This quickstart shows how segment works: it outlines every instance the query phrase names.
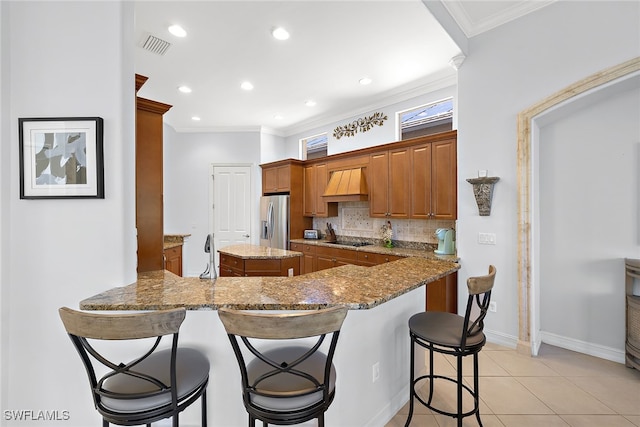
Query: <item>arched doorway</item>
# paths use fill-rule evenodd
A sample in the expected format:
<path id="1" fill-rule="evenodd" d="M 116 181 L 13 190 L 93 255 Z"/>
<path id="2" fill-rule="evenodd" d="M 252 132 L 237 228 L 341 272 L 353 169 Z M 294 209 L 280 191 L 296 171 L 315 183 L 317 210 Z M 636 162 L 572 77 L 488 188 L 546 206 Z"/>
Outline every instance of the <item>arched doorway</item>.
<path id="1" fill-rule="evenodd" d="M 537 231 L 534 215 L 535 205 L 533 187 L 534 172 L 537 171 L 533 151 L 533 147 L 536 140 L 537 120 L 564 103 L 571 102 L 592 91 L 600 89 L 636 76 L 640 74 L 640 57 L 631 60 L 592 75 L 552 95 L 518 114 L 517 166 L 518 170 L 518 273 L 519 317 L 518 350 L 522 353 L 535 355 L 540 342 L 538 334 L 539 308 L 537 296 L 539 292 L 536 270 Z"/>

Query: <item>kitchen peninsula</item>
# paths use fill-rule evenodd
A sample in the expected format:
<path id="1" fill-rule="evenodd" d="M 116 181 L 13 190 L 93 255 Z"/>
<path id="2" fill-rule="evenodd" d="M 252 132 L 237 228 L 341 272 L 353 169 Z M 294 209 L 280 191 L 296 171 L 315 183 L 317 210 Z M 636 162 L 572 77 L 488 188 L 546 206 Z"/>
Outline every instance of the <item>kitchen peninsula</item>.
<path id="1" fill-rule="evenodd" d="M 337 371 L 336 398 L 326 415 L 327 425 L 348 427 L 385 424 L 408 400 L 409 338 L 407 323 L 410 316 L 424 310 L 425 286 L 458 270 L 460 266 L 455 262 L 417 257 L 410 257 L 370 267 L 347 265 L 292 277 L 221 277 L 216 280 L 179 277 L 165 270 L 139 274 L 137 282 L 126 286 L 112 289 L 79 302 L 82 310 L 152 310 L 185 306 L 189 311 L 180 333 L 180 345 L 200 347 L 212 359 L 207 404 L 211 425 L 229 426 L 246 425 L 246 414 L 242 406 L 239 375 L 234 355 L 221 322 L 212 311 L 220 307 L 254 310 L 304 310 L 338 305 L 350 308 L 342 328 L 334 361 Z M 185 424 L 198 424 L 198 411 L 187 410 L 180 418 Z M 372 368 L 375 364 L 377 375 L 372 379 Z M 418 364 L 425 356 L 417 355 Z"/>

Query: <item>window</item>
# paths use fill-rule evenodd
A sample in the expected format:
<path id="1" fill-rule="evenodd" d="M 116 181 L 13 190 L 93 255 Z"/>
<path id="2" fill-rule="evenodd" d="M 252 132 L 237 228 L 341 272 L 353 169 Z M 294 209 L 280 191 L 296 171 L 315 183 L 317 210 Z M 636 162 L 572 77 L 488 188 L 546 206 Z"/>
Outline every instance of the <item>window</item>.
<path id="1" fill-rule="evenodd" d="M 324 133 L 301 139 L 301 146 L 304 153 L 306 153 L 305 159 L 309 160 L 328 156 L 327 155 L 327 148 L 328 138 L 327 133 Z"/>
<path id="2" fill-rule="evenodd" d="M 398 120 L 400 124 L 400 140 L 452 130 L 453 106 L 453 98 L 448 98 L 440 101 L 403 111 L 398 113 Z"/>

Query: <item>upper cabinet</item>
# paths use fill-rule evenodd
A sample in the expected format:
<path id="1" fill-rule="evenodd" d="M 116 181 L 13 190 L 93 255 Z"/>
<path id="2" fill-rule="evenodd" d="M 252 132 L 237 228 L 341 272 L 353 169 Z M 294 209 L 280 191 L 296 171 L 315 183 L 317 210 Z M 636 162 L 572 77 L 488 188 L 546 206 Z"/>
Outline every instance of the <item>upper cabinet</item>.
<path id="1" fill-rule="evenodd" d="M 438 219 L 455 220 L 457 216 L 457 155 L 455 138 L 413 146 L 410 150 L 411 165 L 410 169 L 411 195 L 411 218 Z"/>
<path id="2" fill-rule="evenodd" d="M 370 217 L 410 218 L 411 187 L 410 182 L 410 152 L 408 148 L 401 148 L 371 154 L 369 164 L 369 195 Z"/>
<path id="3" fill-rule="evenodd" d="M 361 200 L 369 200 L 369 213 L 371 217 L 406 219 L 434 219 L 457 220 L 457 153 L 456 149 L 457 131 L 450 131 L 329 156 L 323 159 L 304 161 L 290 159 L 261 165 L 263 173 L 263 194 L 285 193 L 291 195 L 292 205 L 300 198 L 299 207 L 306 228 L 311 228 L 313 217 L 337 217 L 337 202 Z M 359 191 L 355 193 L 349 189 L 345 194 L 331 195 L 333 188 L 332 176 L 340 173 L 344 175 L 355 170 L 360 171 Z M 302 235 L 302 229 L 295 230 L 292 224 L 291 238 Z M 292 222 L 296 214 L 293 207 L 291 213 Z M 343 188 L 341 179 L 338 189 Z"/>
<path id="4" fill-rule="evenodd" d="M 263 194 L 269 194 L 290 192 L 291 188 L 291 168 L 289 164 L 283 165 L 276 165 L 268 167 L 263 167 L 262 172 Z"/>
<path id="5" fill-rule="evenodd" d="M 329 178 L 327 162 L 307 165 L 304 169 L 304 206 L 303 210 L 304 216 L 311 217 L 334 217 L 338 215 L 337 208 L 337 203 L 328 203 L 324 201 L 323 194 Z"/>
<path id="6" fill-rule="evenodd" d="M 303 215 L 304 193 L 304 161 L 289 159 L 260 165 L 262 169 L 262 183 L 263 195 L 278 194 L 289 194 L 290 217 L 289 230 L 291 239 L 303 238 L 304 230 L 312 228 L 312 219 Z"/>

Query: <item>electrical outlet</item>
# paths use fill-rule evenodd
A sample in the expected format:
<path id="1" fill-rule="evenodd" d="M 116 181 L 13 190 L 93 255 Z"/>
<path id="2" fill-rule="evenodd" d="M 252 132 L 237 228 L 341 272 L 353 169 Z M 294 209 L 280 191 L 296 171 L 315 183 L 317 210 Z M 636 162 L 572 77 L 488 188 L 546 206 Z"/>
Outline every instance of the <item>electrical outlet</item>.
<path id="1" fill-rule="evenodd" d="M 497 303 L 495 301 L 491 301 L 493 302 L 490 302 L 488 310 L 491 312 L 497 312 Z"/>
<path id="2" fill-rule="evenodd" d="M 379 378 L 380 373 L 380 369 L 379 362 L 377 362 L 372 365 L 372 382 L 375 383 Z"/>
<path id="3" fill-rule="evenodd" d="M 495 245 L 496 243 L 496 234 L 494 233 L 484 233 L 480 232 L 479 234 L 478 232 L 478 243 L 480 244 L 491 245 Z"/>

